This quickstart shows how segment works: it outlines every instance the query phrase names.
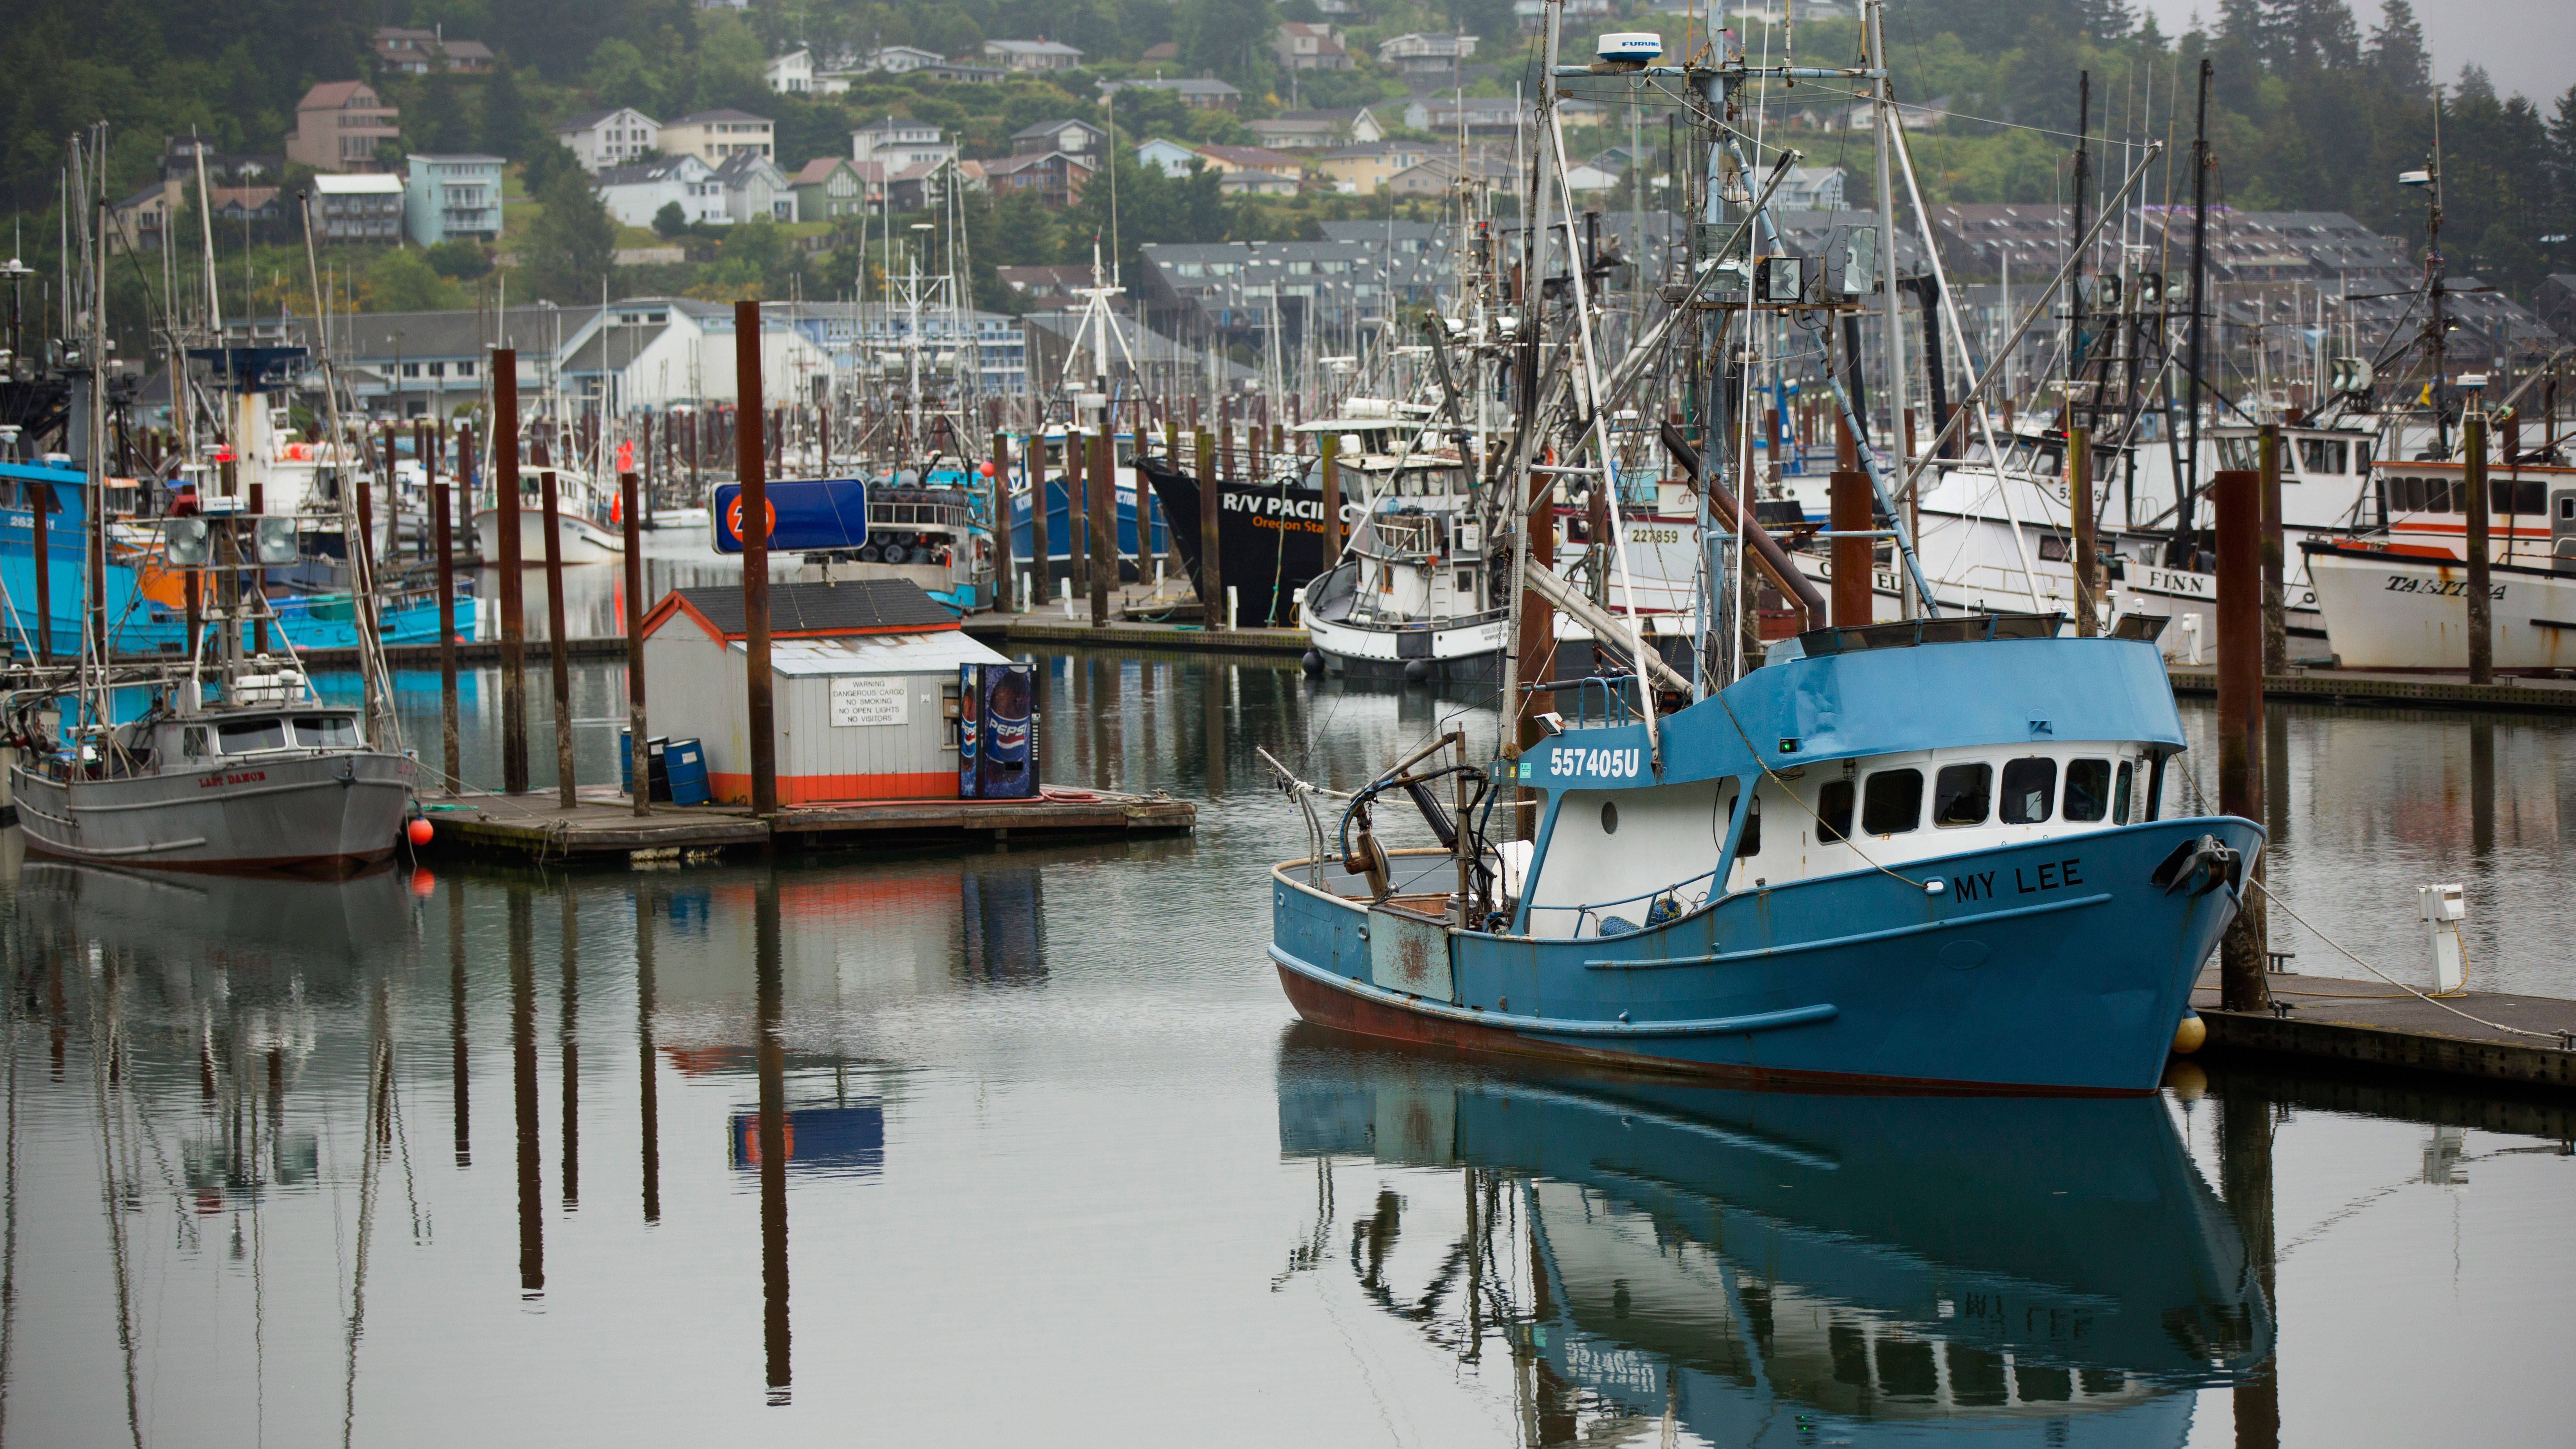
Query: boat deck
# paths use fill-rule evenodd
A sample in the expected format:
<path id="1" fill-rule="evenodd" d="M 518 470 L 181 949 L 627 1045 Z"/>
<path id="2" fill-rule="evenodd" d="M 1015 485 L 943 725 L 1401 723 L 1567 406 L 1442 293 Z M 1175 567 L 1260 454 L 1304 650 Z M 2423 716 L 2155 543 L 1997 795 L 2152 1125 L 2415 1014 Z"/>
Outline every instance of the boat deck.
<path id="1" fill-rule="evenodd" d="M 2559 1088 L 2576 1088 L 2576 1001 L 2473 991 L 2438 1004 L 2410 995 L 2385 982 L 2276 972 L 2267 977 L 2276 1009 L 2271 1015 L 2222 1011 L 2215 963 L 2202 974 L 2192 1000 L 2210 1030 L 2207 1050 L 2285 1056 Z M 2518 1031 L 2500 1030 L 2447 1008 Z"/>
<path id="2" fill-rule="evenodd" d="M 647 816 L 635 816 L 626 795 L 606 790 L 583 790 L 571 811 L 563 809 L 552 791 L 522 795 L 424 795 L 421 799 L 435 830 L 425 855 L 503 855 L 532 860 L 580 860 L 598 863 L 739 850 L 841 848 L 948 841 L 1007 841 L 1088 836 L 1184 833 L 1194 828 L 1197 805 L 1158 794 L 1148 796 L 1050 787 L 1047 795 L 1027 800 L 885 800 L 790 806 L 766 821 L 740 806 L 654 804 Z"/>

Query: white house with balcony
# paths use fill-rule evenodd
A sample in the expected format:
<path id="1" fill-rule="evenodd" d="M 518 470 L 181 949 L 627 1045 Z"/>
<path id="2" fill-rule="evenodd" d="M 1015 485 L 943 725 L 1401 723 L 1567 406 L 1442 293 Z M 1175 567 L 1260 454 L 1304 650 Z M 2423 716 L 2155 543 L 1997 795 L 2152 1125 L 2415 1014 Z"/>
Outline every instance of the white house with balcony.
<path id="1" fill-rule="evenodd" d="M 889 174 L 915 166 L 956 161 L 959 147 L 946 139 L 938 124 L 890 115 L 852 131 L 852 161 L 861 163 L 875 162 L 884 166 Z"/>
<path id="2" fill-rule="evenodd" d="M 659 148 L 669 155 L 694 155 L 714 168 L 735 154 L 749 153 L 774 158 L 774 121 L 734 109 L 726 108 L 688 114 L 662 127 Z"/>
<path id="3" fill-rule="evenodd" d="M 502 230 L 502 174 L 506 161 L 498 156 L 469 153 L 415 154 L 408 155 L 402 208 L 407 236 L 424 248 L 459 238 L 496 241 Z"/>
<path id="4" fill-rule="evenodd" d="M 780 94 L 809 95 L 815 93 L 816 69 L 810 49 L 800 48 L 768 60 L 764 67 L 764 76 L 769 89 Z"/>
<path id="5" fill-rule="evenodd" d="M 594 178 L 594 191 L 607 211 L 622 225 L 650 227 L 665 205 L 679 204 L 685 223 L 722 225 L 730 222 L 725 188 L 714 169 L 695 156 L 675 156 L 609 169 Z"/>
<path id="6" fill-rule="evenodd" d="M 661 123 L 629 106 L 582 113 L 552 128 L 552 137 L 572 151 L 584 170 L 595 175 L 607 168 L 629 164 L 660 149 Z"/>

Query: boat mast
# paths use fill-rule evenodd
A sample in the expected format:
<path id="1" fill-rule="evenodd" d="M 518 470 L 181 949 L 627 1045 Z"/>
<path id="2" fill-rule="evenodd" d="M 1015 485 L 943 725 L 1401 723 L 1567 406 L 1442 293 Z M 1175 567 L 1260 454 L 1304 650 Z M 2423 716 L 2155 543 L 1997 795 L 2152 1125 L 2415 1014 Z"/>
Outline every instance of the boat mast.
<path id="1" fill-rule="evenodd" d="M 2190 401 L 2185 420 L 2189 429 L 2173 544 L 2168 557 L 2169 567 L 2192 568 L 2197 560 L 2196 514 L 2200 457 L 2200 421 L 2202 413 L 2203 341 L 2208 308 L 2205 292 L 2207 255 L 2207 190 L 2210 165 L 2206 132 L 2207 113 L 2214 63 L 2206 56 L 2201 61 L 2192 163 L 2194 201 L 2191 274 L 2191 311 L 2186 344 L 2185 389 Z"/>
<path id="2" fill-rule="evenodd" d="M 1883 297 L 1883 338 L 1889 430 L 1897 441 L 1893 456 L 1902 460 L 1914 441 L 1907 420 L 1908 379 L 1902 339 L 1895 217 L 1890 159 L 1892 132 L 1898 123 L 1884 48 L 1883 25 L 1884 0 L 1869 0 L 1865 21 L 1868 66 L 1877 73 L 1876 177 Z M 1900 618 L 1912 619 L 1919 613 L 1916 595 L 1899 585 Z M 1909 486 L 1892 503 L 1908 516 L 1913 512 L 1914 489 Z M 1907 534 L 1919 536 L 1919 529 L 1908 521 Z M 1927 367 L 1938 367 L 1937 356 L 1927 356 Z"/>

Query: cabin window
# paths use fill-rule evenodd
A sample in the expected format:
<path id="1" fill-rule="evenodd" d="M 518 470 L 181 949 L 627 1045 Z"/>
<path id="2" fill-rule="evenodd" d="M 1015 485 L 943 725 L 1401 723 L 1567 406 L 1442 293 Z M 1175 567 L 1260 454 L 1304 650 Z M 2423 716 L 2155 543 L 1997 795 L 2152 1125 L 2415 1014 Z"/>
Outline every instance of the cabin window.
<path id="1" fill-rule="evenodd" d="M 2055 760 L 2044 757 L 2030 757 L 2007 762 L 2002 773 L 2001 821 L 2008 824 L 2042 823 L 2050 819 L 2057 769 Z"/>
<path id="2" fill-rule="evenodd" d="M 1761 847 L 1761 800 L 1758 794 L 1748 799 L 1746 817 L 1738 850 L 1739 859 L 1752 857 L 1759 854 Z"/>
<path id="3" fill-rule="evenodd" d="M 2069 548 L 2068 541 L 2063 535 L 2045 534 L 2039 540 L 2039 556 L 2042 561 L 2063 562 L 2069 558 Z"/>
<path id="4" fill-rule="evenodd" d="M 2342 441 L 2322 439 L 2301 439 L 2299 443 L 2300 470 L 2307 473 L 2340 474 L 2346 472 L 2348 444 Z"/>
<path id="5" fill-rule="evenodd" d="M 1940 827 L 1974 826 L 1988 820 L 1993 768 L 1988 763 L 1945 765 L 1936 776 L 1934 792 L 1934 824 Z"/>
<path id="6" fill-rule="evenodd" d="M 205 726 L 188 726 L 182 730 L 182 756 L 188 758 L 203 758 L 209 754 L 207 732 Z"/>
<path id="7" fill-rule="evenodd" d="M 1819 823 L 1819 844 L 1847 840 L 1851 827 L 1855 798 L 1854 784 L 1848 780 L 1829 781 L 1819 789 L 1816 811 Z"/>
<path id="8" fill-rule="evenodd" d="M 2491 502 L 2490 512 L 2494 515 L 2542 515 L 2545 511 L 2545 485 L 2538 481 L 2517 482 L 2496 480 L 2490 482 Z"/>
<path id="9" fill-rule="evenodd" d="M 1863 796 L 1862 827 L 1865 834 L 1886 835 L 1914 830 L 1920 824 L 1923 789 L 1922 772 L 1912 769 L 1878 771 L 1868 778 Z"/>
<path id="10" fill-rule="evenodd" d="M 2068 763 L 2063 814 L 2067 820 L 2084 822 L 2099 821 L 2105 818 L 2109 801 L 2111 774 L 2110 761 L 2103 759 L 2078 759 Z"/>
<path id="11" fill-rule="evenodd" d="M 2124 760 L 2118 765 L 2113 797 L 2112 816 L 2115 823 L 2129 824 L 2133 785 L 2133 768 L 2131 763 Z"/>
<path id="12" fill-rule="evenodd" d="M 285 722 L 277 719 L 263 719 L 221 724 L 217 727 L 221 751 L 227 755 L 286 748 Z"/>
<path id="13" fill-rule="evenodd" d="M 356 749 L 360 743 L 354 718 L 346 716 L 310 716 L 294 718 L 293 725 L 296 746 L 309 749 Z"/>
<path id="14" fill-rule="evenodd" d="M 1602 832 L 1606 835 L 1615 834 L 1618 828 L 1618 813 L 1615 801 L 1605 801 L 1602 806 L 1600 815 Z"/>

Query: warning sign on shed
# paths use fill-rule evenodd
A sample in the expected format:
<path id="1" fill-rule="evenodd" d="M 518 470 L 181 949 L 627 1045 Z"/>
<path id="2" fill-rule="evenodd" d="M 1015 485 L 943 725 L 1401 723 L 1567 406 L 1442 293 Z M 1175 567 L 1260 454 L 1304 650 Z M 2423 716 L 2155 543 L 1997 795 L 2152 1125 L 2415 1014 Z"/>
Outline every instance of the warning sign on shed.
<path id="1" fill-rule="evenodd" d="M 904 681 L 899 678 L 844 677 L 832 679 L 830 690 L 830 723 L 836 727 L 903 725 L 907 720 L 907 695 Z"/>

